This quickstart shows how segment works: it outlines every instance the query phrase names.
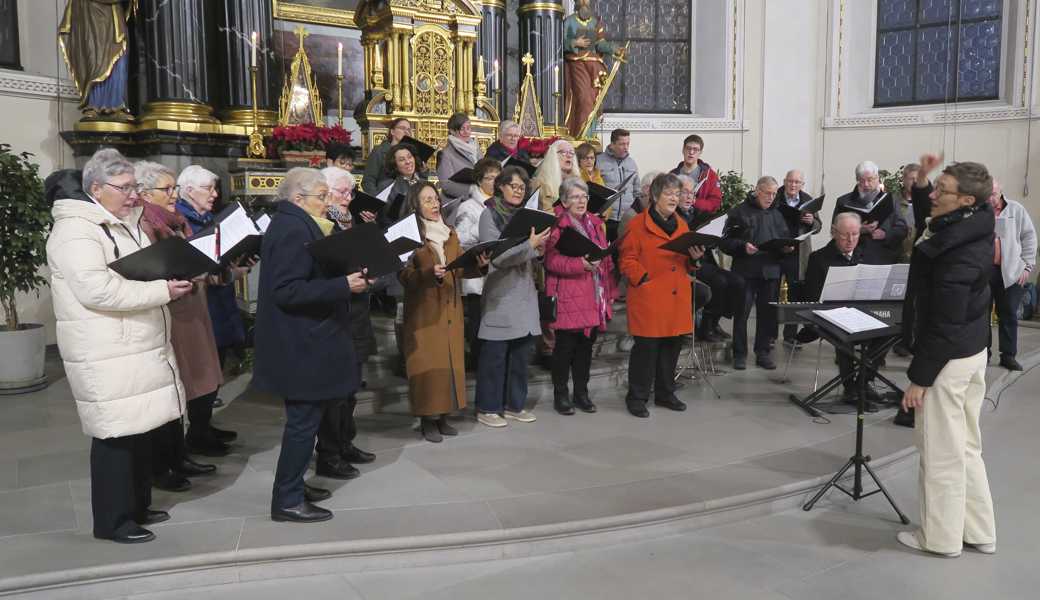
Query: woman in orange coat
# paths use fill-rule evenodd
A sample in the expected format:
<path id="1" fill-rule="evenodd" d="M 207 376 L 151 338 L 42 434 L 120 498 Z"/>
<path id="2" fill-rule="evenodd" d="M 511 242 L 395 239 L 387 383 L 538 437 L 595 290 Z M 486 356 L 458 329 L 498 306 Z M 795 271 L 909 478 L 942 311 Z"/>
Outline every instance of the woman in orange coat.
<path id="1" fill-rule="evenodd" d="M 625 400 L 629 413 L 644 419 L 649 416 L 647 405 L 651 388 L 654 388 L 655 404 L 677 411 L 685 410 L 686 405 L 674 395 L 674 376 L 683 337 L 692 333 L 691 288 L 689 274 L 704 253 L 703 247 L 691 247 L 686 255 L 659 248 L 663 244 L 680 236 L 688 230 L 686 223 L 676 215 L 682 187 L 680 180 L 674 175 L 664 174 L 655 178 L 650 187 L 651 205 L 629 222 L 620 249 L 620 271 L 628 283 L 627 306 L 628 329 L 635 342 L 630 354 L 629 371 L 629 389 Z"/>

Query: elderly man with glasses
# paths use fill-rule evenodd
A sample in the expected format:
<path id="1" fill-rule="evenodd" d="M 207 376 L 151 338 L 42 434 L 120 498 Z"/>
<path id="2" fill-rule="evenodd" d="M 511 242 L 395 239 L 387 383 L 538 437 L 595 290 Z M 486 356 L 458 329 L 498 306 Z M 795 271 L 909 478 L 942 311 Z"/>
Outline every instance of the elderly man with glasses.
<path id="1" fill-rule="evenodd" d="M 863 220 L 860 243 L 863 249 L 864 260 L 872 264 L 894 264 L 899 262 L 903 242 L 909 232 L 908 224 L 893 199 L 893 209 L 888 216 L 879 222 L 866 213 L 884 199 L 887 194 L 881 184 L 878 165 L 870 161 L 865 161 L 856 166 L 855 173 L 857 184 L 851 192 L 838 198 L 835 205 L 833 215 L 851 211 L 860 213 Z"/>

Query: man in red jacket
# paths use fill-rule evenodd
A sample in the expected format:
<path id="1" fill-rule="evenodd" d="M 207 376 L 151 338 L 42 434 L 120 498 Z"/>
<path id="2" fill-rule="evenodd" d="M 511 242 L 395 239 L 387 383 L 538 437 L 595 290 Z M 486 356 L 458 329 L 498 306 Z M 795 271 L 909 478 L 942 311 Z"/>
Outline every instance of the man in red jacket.
<path id="1" fill-rule="evenodd" d="M 683 145 L 683 160 L 671 173 L 677 175 L 689 175 L 695 182 L 695 199 L 694 206 L 699 212 L 716 213 L 722 206 L 722 195 L 721 184 L 717 172 L 707 163 L 700 159 L 704 146 L 704 140 L 698 135 L 694 134 L 685 138 Z"/>

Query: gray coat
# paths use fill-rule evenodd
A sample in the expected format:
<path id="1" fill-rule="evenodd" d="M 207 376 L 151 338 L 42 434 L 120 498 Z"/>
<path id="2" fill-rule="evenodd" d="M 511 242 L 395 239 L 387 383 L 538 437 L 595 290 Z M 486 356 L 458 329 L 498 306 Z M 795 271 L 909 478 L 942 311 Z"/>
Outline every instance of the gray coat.
<path id="1" fill-rule="evenodd" d="M 503 341 L 520 338 L 530 335 L 541 335 L 537 292 L 534 279 L 534 261 L 539 254 L 525 241 L 492 260 L 484 285 L 482 299 L 482 314 L 478 337 L 485 340 Z M 499 239 L 500 231 L 492 218 L 492 209 L 485 209 L 479 220 L 479 236 L 481 242 Z"/>
<path id="2" fill-rule="evenodd" d="M 361 184 L 362 190 L 369 194 L 374 195 L 380 191 L 379 184 L 384 177 L 384 163 L 391 147 L 391 138 L 387 137 L 382 143 L 372 149 L 366 163 Z"/>
<path id="3" fill-rule="evenodd" d="M 600 171 L 606 186 L 617 190 L 623 181 L 631 175 L 634 174 L 624 190 L 618 190 L 623 192 L 619 204 L 622 210 L 631 206 L 640 190 L 640 178 L 638 172 L 638 166 L 630 154 L 623 158 L 616 157 L 608 147 L 597 156 L 596 166 Z"/>
<path id="4" fill-rule="evenodd" d="M 469 184 L 461 184 L 450 181 L 450 177 L 464 168 L 473 168 L 475 163 L 470 161 L 465 155 L 457 150 L 449 141 L 438 154 L 437 165 L 437 174 L 442 194 L 442 201 L 446 202 L 459 198 L 466 199 L 470 194 Z"/>

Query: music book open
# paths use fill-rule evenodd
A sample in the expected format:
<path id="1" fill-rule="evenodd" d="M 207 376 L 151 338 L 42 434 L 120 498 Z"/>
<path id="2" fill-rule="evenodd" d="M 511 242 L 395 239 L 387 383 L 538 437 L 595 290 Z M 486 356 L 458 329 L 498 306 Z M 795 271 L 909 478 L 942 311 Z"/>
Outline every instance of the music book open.
<path id="1" fill-rule="evenodd" d="M 821 317 L 850 334 L 860 333 L 866 331 L 887 328 L 887 324 L 871 315 L 852 307 L 840 307 L 835 309 L 821 310 L 813 310 L 813 313 Z"/>
<path id="2" fill-rule="evenodd" d="M 860 215 L 863 222 L 866 223 L 873 222 L 882 223 L 892 214 L 894 207 L 892 196 L 887 193 L 882 193 L 882 196 L 876 200 L 873 204 L 867 207 L 859 207 L 847 204 L 836 208 L 836 212 L 854 212 Z"/>
<path id="3" fill-rule="evenodd" d="M 179 237 L 169 237 L 142 249 L 117 259 L 107 266 L 126 279 L 137 281 L 172 280 L 188 280 L 207 273 L 217 268 L 218 264 L 184 239 Z"/>
<path id="4" fill-rule="evenodd" d="M 565 227 L 562 231 L 556 245 L 556 249 L 560 254 L 570 257 L 585 257 L 591 261 L 596 261 L 601 259 L 610 254 L 614 247 L 614 244 L 610 244 L 605 248 L 601 248 L 592 240 L 570 227 Z"/>
<path id="5" fill-rule="evenodd" d="M 347 230 L 335 233 L 322 239 L 309 243 L 308 248 L 310 254 L 334 275 L 347 275 L 368 268 L 368 278 L 372 279 L 401 270 L 404 265 L 376 223 L 360 223 Z"/>
<path id="6" fill-rule="evenodd" d="M 259 255 L 262 233 L 257 224 L 249 216 L 240 203 L 236 202 L 227 207 L 215 216 L 213 222 L 201 229 L 187 240 L 190 244 L 212 260 L 217 266 L 226 267 L 242 258 Z"/>
<path id="7" fill-rule="evenodd" d="M 846 267 L 829 267 L 820 299 L 821 302 L 834 301 L 897 301 L 905 298 L 909 268 L 909 264 L 895 264 L 891 265 L 858 265 Z"/>
<path id="8" fill-rule="evenodd" d="M 384 235 L 385 239 L 389 242 L 392 249 L 399 255 L 399 259 L 403 262 L 408 260 L 416 249 L 421 248 L 423 244 L 418 224 L 418 218 L 416 214 L 412 214 L 402 219 L 388 228 Z"/>

